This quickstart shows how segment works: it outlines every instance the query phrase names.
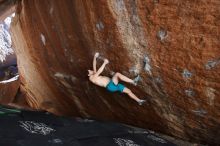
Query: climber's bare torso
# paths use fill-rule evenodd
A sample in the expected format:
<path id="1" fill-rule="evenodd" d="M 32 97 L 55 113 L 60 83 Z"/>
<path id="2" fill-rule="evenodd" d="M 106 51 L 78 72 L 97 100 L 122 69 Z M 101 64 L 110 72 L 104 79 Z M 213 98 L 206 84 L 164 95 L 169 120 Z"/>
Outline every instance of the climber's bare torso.
<path id="1" fill-rule="evenodd" d="M 95 84 L 102 87 L 106 87 L 110 81 L 110 78 L 105 76 L 103 76 L 91 75 L 89 78 L 90 81 Z"/>

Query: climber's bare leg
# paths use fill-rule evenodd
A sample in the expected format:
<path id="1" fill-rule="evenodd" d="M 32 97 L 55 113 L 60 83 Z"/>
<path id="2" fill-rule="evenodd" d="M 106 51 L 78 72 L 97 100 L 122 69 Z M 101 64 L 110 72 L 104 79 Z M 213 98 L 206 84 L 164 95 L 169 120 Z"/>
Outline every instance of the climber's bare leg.
<path id="1" fill-rule="evenodd" d="M 120 73 L 116 72 L 114 76 L 112 77 L 112 81 L 117 85 L 119 81 L 119 79 L 122 81 L 129 83 L 130 83 L 134 84 L 134 80 L 131 79 L 127 77 Z"/>
<path id="2" fill-rule="evenodd" d="M 133 94 L 131 90 L 125 87 L 123 91 L 123 93 L 126 93 L 129 97 L 138 102 L 141 100 L 134 94 Z"/>

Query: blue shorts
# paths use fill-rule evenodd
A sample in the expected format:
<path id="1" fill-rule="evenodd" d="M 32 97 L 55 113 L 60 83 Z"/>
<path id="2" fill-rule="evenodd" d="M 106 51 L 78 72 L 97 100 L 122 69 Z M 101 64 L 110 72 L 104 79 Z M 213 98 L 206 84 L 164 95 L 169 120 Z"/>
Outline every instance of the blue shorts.
<path id="1" fill-rule="evenodd" d="M 122 93 L 125 87 L 124 85 L 120 84 L 115 85 L 113 81 L 111 79 L 110 81 L 106 87 L 108 91 L 113 92 L 120 91 Z"/>

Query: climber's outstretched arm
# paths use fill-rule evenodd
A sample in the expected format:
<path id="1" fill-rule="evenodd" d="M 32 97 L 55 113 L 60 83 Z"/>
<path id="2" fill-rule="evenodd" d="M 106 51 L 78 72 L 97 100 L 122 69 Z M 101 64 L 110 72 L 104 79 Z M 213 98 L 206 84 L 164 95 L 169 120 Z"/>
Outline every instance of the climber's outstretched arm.
<path id="1" fill-rule="evenodd" d="M 108 65 L 109 61 L 106 59 L 105 59 L 103 64 L 102 65 L 98 70 L 95 75 L 98 76 L 102 73 L 107 63 Z"/>
<path id="2" fill-rule="evenodd" d="M 96 60 L 99 55 L 99 53 L 95 53 L 93 60 L 93 70 L 96 74 Z"/>

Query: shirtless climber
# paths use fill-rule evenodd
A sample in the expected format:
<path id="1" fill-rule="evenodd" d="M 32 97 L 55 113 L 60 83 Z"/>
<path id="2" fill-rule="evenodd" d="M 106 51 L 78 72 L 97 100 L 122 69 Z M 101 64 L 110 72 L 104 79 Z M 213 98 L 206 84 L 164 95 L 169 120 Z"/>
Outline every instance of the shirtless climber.
<path id="1" fill-rule="evenodd" d="M 120 91 L 121 93 L 125 93 L 131 98 L 138 102 L 139 105 L 141 105 L 146 101 L 140 99 L 135 95 L 131 92 L 131 90 L 124 86 L 125 85 L 119 84 L 119 80 L 136 85 L 138 80 L 138 78 L 137 78 L 133 80 L 125 76 L 120 73 L 115 73 L 111 80 L 109 77 L 99 75 L 103 72 L 103 71 L 106 65 L 107 64 L 109 63 L 108 59 L 104 59 L 104 62 L 101 67 L 97 70 L 96 69 L 96 60 L 98 56 L 99 58 L 99 53 L 97 53 L 94 55 L 93 64 L 93 70 L 88 70 L 88 72 L 89 80 L 96 85 L 103 87 L 105 87 L 108 91 L 113 92 Z"/>

